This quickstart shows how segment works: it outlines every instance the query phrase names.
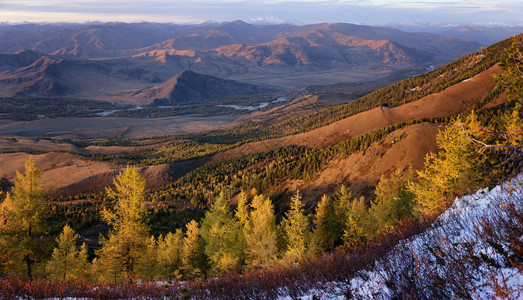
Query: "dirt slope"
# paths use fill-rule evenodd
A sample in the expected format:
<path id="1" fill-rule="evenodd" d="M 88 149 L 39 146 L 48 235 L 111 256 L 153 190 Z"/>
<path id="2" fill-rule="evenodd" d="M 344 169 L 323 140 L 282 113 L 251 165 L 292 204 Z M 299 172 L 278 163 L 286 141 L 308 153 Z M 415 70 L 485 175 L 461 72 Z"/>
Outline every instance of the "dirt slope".
<path id="1" fill-rule="evenodd" d="M 377 184 L 381 175 L 387 176 L 397 168 L 405 170 L 411 167 L 415 169 L 422 169 L 424 164 L 424 158 L 427 153 L 438 151 L 435 137 L 440 128 L 437 124 L 427 123 L 422 123 L 404 127 L 384 137 L 381 141 L 374 143 L 365 151 L 359 151 L 345 158 L 332 160 L 323 170 L 318 173 L 315 179 L 310 182 L 296 181 L 290 183 L 290 190 L 300 189 L 306 202 L 318 201 L 323 194 L 331 195 L 338 191 L 342 184 L 348 186 L 356 197 L 362 195 L 367 198 L 373 195 L 374 188 Z"/>
<path id="2" fill-rule="evenodd" d="M 214 156 L 213 160 L 221 160 L 246 154 L 263 152 L 280 147 L 293 145 L 317 148 L 335 144 L 361 134 L 413 119 L 450 116 L 465 111 L 470 108 L 495 86 L 492 74 L 499 71 L 498 66 L 493 67 L 469 79 L 452 86 L 439 93 L 429 95 L 419 100 L 395 108 L 379 107 L 344 119 L 327 126 L 304 133 L 296 135 L 245 144 L 237 148 L 220 153 Z"/>
<path id="3" fill-rule="evenodd" d="M 91 161 L 74 154 L 50 152 L 45 154 L 37 155 L 33 155 L 37 165 L 42 171 L 42 176 L 39 183 L 44 186 L 48 187 L 50 193 L 56 195 L 90 193 L 103 191 L 105 187 L 109 186 L 113 183 L 114 176 L 124 169 L 124 167 L 105 162 Z M 22 152 L 0 154 L 0 178 L 6 178 L 13 183 L 16 177 L 16 171 L 23 172 L 25 162 L 29 159 L 30 155 Z M 170 179 L 170 167 L 167 165 L 159 165 L 140 168 L 141 173 L 144 175 L 149 189 L 156 189 L 168 183 Z"/>

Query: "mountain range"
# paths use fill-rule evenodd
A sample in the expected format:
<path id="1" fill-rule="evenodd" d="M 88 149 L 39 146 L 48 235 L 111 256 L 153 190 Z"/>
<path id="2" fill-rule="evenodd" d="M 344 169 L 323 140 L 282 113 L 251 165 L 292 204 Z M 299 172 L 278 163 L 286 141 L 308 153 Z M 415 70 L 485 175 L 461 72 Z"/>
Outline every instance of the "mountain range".
<path id="1" fill-rule="evenodd" d="M 190 84 L 202 100 L 215 96 L 219 98 L 232 96 L 237 89 L 239 94 L 247 92 L 244 88 L 250 89 L 247 94 L 266 93 L 270 90 L 296 90 L 312 84 L 330 84 L 377 78 L 396 70 L 447 62 L 479 49 L 482 45 L 470 40 L 457 39 L 451 36 L 426 33 L 409 33 L 390 28 L 339 23 L 333 24 L 317 24 L 301 26 L 285 24 L 275 25 L 257 25 L 236 21 L 231 23 L 188 25 L 141 23 L 112 23 L 97 25 L 39 25 L 33 24 L 0 26 L 0 64 L 0 96 L 82 97 L 91 99 L 119 101 L 143 104 L 151 103 L 151 95 L 165 89 L 167 85 L 178 82 L 175 76 L 180 73 L 186 71 L 227 79 L 230 86 L 224 89 L 224 81 L 218 90 L 203 90 L 214 85 L 212 78 L 192 75 L 186 78 L 198 79 Z M 249 88 L 242 83 L 251 83 Z"/>

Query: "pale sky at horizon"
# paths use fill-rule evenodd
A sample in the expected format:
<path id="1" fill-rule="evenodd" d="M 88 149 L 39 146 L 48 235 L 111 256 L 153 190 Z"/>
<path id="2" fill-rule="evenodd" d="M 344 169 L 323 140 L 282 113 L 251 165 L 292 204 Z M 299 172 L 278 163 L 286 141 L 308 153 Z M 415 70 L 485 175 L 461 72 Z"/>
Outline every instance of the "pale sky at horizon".
<path id="1" fill-rule="evenodd" d="M 95 21 L 108 22 L 112 21 L 133 22 L 147 21 L 156 22 L 193 23 L 207 21 L 222 21 L 263 19 L 301 24 L 325 22 L 340 22 L 370 24 L 411 23 L 506 24 L 511 25 L 523 25 L 523 0 L 396 0 L 235 0 L 154 0 L 150 1 L 124 0 L 0 0 L 0 22 L 78 22 Z"/>

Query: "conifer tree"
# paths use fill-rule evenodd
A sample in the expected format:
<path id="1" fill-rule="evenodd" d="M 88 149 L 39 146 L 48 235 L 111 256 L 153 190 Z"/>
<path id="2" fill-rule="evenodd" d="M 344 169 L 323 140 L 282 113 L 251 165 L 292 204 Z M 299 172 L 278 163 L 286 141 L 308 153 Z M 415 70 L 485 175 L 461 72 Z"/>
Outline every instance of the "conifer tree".
<path id="1" fill-rule="evenodd" d="M 419 178 L 418 182 L 409 182 L 409 190 L 414 193 L 421 212 L 428 213 L 438 210 L 446 206 L 450 200 L 455 196 L 455 191 L 465 191 L 474 185 L 474 180 L 477 173 L 476 166 L 480 164 L 474 163 L 475 154 L 471 143 L 464 133 L 461 126 L 461 121 L 459 118 L 437 134 L 436 139 L 438 145 L 441 150 L 438 154 L 430 153 L 425 157 L 425 169 L 417 172 Z"/>
<path id="2" fill-rule="evenodd" d="M 31 156 L 25 165 L 25 172 L 23 175 L 18 172 L 12 194 L 8 194 L 6 198 L 2 203 L 0 209 L 0 245 L 4 250 L 2 254 L 7 259 L 2 262 L 3 268 L 21 274 L 25 273 L 27 277 L 31 278 L 33 274 L 33 265 L 44 257 L 46 253 L 45 240 L 39 238 L 46 233 L 47 226 L 45 221 L 48 215 L 49 204 L 46 198 L 46 190 L 37 183 L 41 176 L 41 171 L 37 168 L 36 163 Z"/>
<path id="3" fill-rule="evenodd" d="M 283 223 L 284 230 L 287 240 L 287 248 L 285 254 L 285 258 L 288 263 L 293 263 L 302 260 L 307 254 L 310 244 L 309 221 L 303 210 L 304 204 L 301 202 L 301 198 L 298 190 L 295 195 L 291 199 L 291 204 L 290 209 L 287 213 Z"/>
<path id="4" fill-rule="evenodd" d="M 207 264 L 206 258 L 204 254 L 203 241 L 201 240 L 199 226 L 198 221 L 193 220 L 186 225 L 187 230 L 186 234 L 183 240 L 182 257 L 182 264 L 184 272 L 185 277 L 189 279 L 200 277 L 204 277 L 203 276 L 206 270 Z"/>
<path id="5" fill-rule="evenodd" d="M 137 274 L 137 266 L 141 257 L 144 252 L 149 229 L 145 222 L 146 210 L 144 197 L 145 189 L 145 180 L 135 168 L 129 167 L 117 176 L 114 181 L 114 189 L 109 189 L 107 193 L 109 197 L 116 201 L 114 209 L 110 210 L 106 209 L 102 211 L 103 220 L 112 227 L 107 238 L 101 238 L 102 249 L 97 252 L 101 263 L 104 267 L 102 268 L 107 271 L 106 280 L 112 278 L 118 280 L 118 273 L 122 273 L 127 282 L 134 282 Z"/>
<path id="6" fill-rule="evenodd" d="M 78 269 L 76 273 L 78 277 L 79 278 L 83 279 L 87 278 L 91 278 L 91 274 L 90 271 L 92 267 L 90 262 L 89 261 L 88 249 L 86 244 L 82 242 L 82 245 L 78 254 L 77 259 L 77 263 Z"/>
<path id="7" fill-rule="evenodd" d="M 170 280 L 175 279 L 180 279 L 181 275 L 182 261 L 183 241 L 184 237 L 181 229 L 177 229 L 174 233 L 169 232 L 166 236 L 161 236 L 158 240 L 158 263 L 160 274 L 161 276 L 166 277 Z"/>
<path id="8" fill-rule="evenodd" d="M 378 184 L 375 190 L 376 198 L 371 204 L 370 213 L 378 226 L 379 230 L 384 230 L 396 226 L 400 221 L 413 215 L 415 203 L 415 196 L 408 188 L 408 182 L 413 180 L 412 172 L 409 170 L 406 175 L 401 169 L 396 169 L 388 180 L 382 175 Z"/>
<path id="9" fill-rule="evenodd" d="M 81 249 L 76 248 L 77 234 L 70 226 L 65 225 L 62 232 L 56 240 L 57 242 L 57 246 L 53 251 L 51 259 L 47 262 L 46 269 L 50 278 L 61 280 L 75 280 L 84 279 L 88 272 L 89 268 L 89 264 L 87 258 L 87 248 L 84 242 Z"/>
<path id="10" fill-rule="evenodd" d="M 254 198 L 251 205 L 252 209 L 249 215 L 248 223 L 244 230 L 244 234 L 247 245 L 247 260 L 249 265 L 253 267 L 264 266 L 270 266 L 276 261 L 278 249 L 277 248 L 277 230 L 273 204 L 269 199 L 257 194 Z"/>
<path id="11" fill-rule="evenodd" d="M 158 250 L 158 246 L 156 238 L 154 236 L 150 236 L 147 240 L 144 251 L 142 255 L 139 259 L 138 269 L 140 277 L 146 280 L 151 281 L 155 279 L 159 275 Z"/>
<path id="12" fill-rule="evenodd" d="M 210 260 L 214 270 L 223 271 L 238 265 L 243 257 L 244 249 L 244 241 L 240 231 L 239 225 L 234 218 L 228 204 L 223 191 L 213 204 L 210 210 L 206 214 L 202 222 L 201 231 L 201 235 L 205 243 L 205 253 Z"/>
<path id="13" fill-rule="evenodd" d="M 238 194 L 238 203 L 237 208 L 235 212 L 235 215 L 238 220 L 241 227 L 243 228 L 248 225 L 249 213 L 249 208 L 247 194 L 243 191 Z"/>
<path id="14" fill-rule="evenodd" d="M 514 146 L 519 145 L 523 145 L 523 44 L 514 42 L 511 47 L 505 50 L 507 55 L 500 64 L 500 68 L 504 72 L 500 75 L 495 77 L 498 84 L 503 88 L 507 89 L 509 98 L 508 103 L 514 102 L 514 108 L 506 113 L 504 118 L 505 136 L 508 145 Z"/>
<path id="15" fill-rule="evenodd" d="M 351 209 L 352 192 L 343 184 L 339 191 L 334 197 L 333 202 L 334 214 L 332 214 L 328 223 L 333 225 L 330 229 L 334 238 L 331 241 L 330 249 L 334 249 L 334 246 L 342 243 L 342 239 L 344 234 L 345 228 L 347 228 L 347 223 L 349 219 L 349 216 Z"/>
<path id="16" fill-rule="evenodd" d="M 335 237 L 332 229 L 334 212 L 330 198 L 325 195 L 324 194 L 320 201 L 317 205 L 313 222 L 315 226 L 311 238 L 311 252 L 315 255 L 317 255 L 329 249 L 329 248 L 334 242 Z"/>
<path id="17" fill-rule="evenodd" d="M 507 89 L 509 97 L 509 101 L 517 101 L 521 103 L 523 100 L 523 44 L 520 42 L 514 42 L 509 48 L 505 49 L 506 55 L 500 63 L 500 69 L 504 72 L 500 75 L 495 75 L 495 80 L 502 88 Z"/>
<path id="18" fill-rule="evenodd" d="M 346 223 L 344 232 L 343 239 L 345 246 L 350 247 L 361 242 L 366 240 L 372 235 L 373 231 L 373 223 L 370 217 L 368 210 L 366 206 L 364 197 L 360 197 L 359 199 L 355 199 L 351 202 Z"/>

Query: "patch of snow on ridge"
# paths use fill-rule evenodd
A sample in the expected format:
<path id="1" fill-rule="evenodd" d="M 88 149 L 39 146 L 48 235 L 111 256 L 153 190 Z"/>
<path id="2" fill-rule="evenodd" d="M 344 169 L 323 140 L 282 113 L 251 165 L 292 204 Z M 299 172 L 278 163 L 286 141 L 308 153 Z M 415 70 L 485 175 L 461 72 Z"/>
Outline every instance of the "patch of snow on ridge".
<path id="1" fill-rule="evenodd" d="M 466 289 L 470 297 L 478 299 L 491 299 L 500 298 L 499 290 L 506 292 L 505 298 L 523 299 L 523 272 L 512 266 L 507 266 L 502 255 L 487 241 L 488 237 L 483 234 L 485 227 L 492 224 L 509 220 L 509 214 L 505 208 L 510 204 L 519 207 L 523 207 L 523 172 L 515 178 L 490 190 L 486 188 L 479 190 L 474 194 L 456 198 L 452 206 L 437 219 L 432 226 L 422 233 L 399 243 L 390 253 L 375 263 L 371 269 L 358 272 L 354 278 L 348 279 L 347 283 L 331 283 L 336 289 L 311 290 L 299 298 L 303 300 L 316 299 L 344 299 L 346 294 L 356 299 L 384 299 L 409 298 L 409 289 L 417 289 L 421 298 L 432 299 L 442 297 L 463 298 L 463 292 L 453 284 L 451 276 L 465 274 L 467 280 L 462 288 Z M 424 294 L 426 286 L 431 286 L 430 276 L 435 274 L 448 281 L 443 283 L 445 290 L 439 295 L 427 289 L 427 294 Z M 501 239 L 495 243 L 499 243 L 505 252 L 510 252 L 505 242 Z M 437 256 L 433 255 L 441 250 L 449 256 Z M 471 254 L 471 258 L 460 260 L 462 254 Z M 282 296 L 281 300 L 296 299 L 289 296 Z M 401 280 L 406 278 L 413 279 L 412 283 Z M 502 235 L 505 228 L 498 228 Z M 449 260 L 441 262 L 442 257 Z"/>
<path id="2" fill-rule="evenodd" d="M 482 234 L 485 224 L 490 224 L 497 220 L 508 220 L 508 212 L 503 208 L 512 203 L 517 207 L 523 205 L 523 173 L 501 186 L 497 186 L 490 191 L 486 188 L 479 190 L 474 194 L 457 198 L 452 206 L 438 218 L 431 228 L 407 241 L 403 241 L 388 255 L 376 264 L 372 271 L 365 271 L 350 281 L 349 288 L 352 295 L 356 297 L 386 299 L 402 295 L 396 295 L 387 284 L 400 284 L 390 277 L 390 273 L 406 273 L 409 268 L 416 270 L 422 281 L 425 274 L 433 273 L 445 278 L 445 272 L 455 271 L 451 269 L 445 269 L 448 265 L 437 263 L 441 257 L 434 257 L 432 246 L 439 245 L 450 253 L 464 253 L 455 250 L 455 247 L 465 247 L 472 244 L 472 254 L 476 257 L 487 257 L 493 260 L 490 264 L 485 261 L 480 262 L 478 268 L 465 270 L 469 273 L 470 280 L 467 287 L 472 295 L 480 299 L 495 298 L 497 294 L 491 283 L 497 283 L 504 288 L 516 298 L 523 297 L 523 273 L 514 267 L 504 267 L 503 257 L 487 242 L 487 238 Z M 405 258 L 404 252 L 410 252 L 415 259 L 411 261 L 397 261 Z M 504 251 L 508 251 L 502 241 L 494 241 L 503 245 Z M 491 266 L 498 263 L 498 268 Z M 414 269 L 411 264 L 417 264 Z"/>

